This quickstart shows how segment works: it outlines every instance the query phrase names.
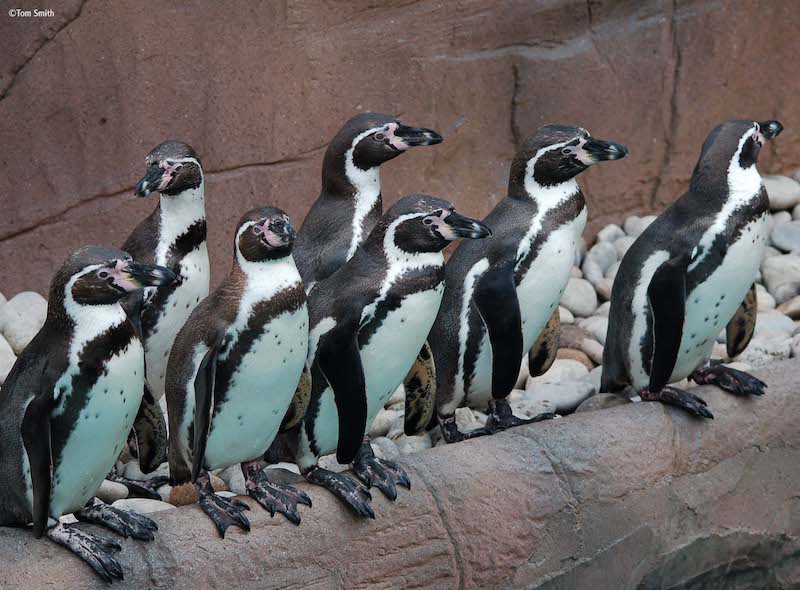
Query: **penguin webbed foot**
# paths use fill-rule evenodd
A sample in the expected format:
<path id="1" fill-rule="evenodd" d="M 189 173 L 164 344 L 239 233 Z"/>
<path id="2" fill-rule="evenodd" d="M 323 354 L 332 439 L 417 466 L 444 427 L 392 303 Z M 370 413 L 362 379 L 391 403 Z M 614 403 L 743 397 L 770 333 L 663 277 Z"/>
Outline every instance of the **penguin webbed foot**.
<path id="1" fill-rule="evenodd" d="M 309 482 L 326 488 L 349 507 L 357 516 L 375 519 L 375 515 L 370 503 L 372 497 L 367 488 L 359 481 L 346 476 L 317 466 L 303 475 Z"/>
<path id="2" fill-rule="evenodd" d="M 226 498 L 216 495 L 212 487 L 207 472 L 199 476 L 195 485 L 198 493 L 198 504 L 214 523 L 221 537 L 224 538 L 227 528 L 232 525 L 237 526 L 245 531 L 250 531 L 250 521 L 244 514 L 244 510 L 251 510 L 247 504 L 235 498 Z"/>
<path id="3" fill-rule="evenodd" d="M 158 476 L 145 480 L 141 481 L 129 479 L 121 476 L 112 471 L 105 479 L 125 486 L 129 492 L 129 496 L 158 500 L 162 499 L 156 490 L 160 487 L 169 483 L 169 477 L 163 476 Z"/>
<path id="4" fill-rule="evenodd" d="M 80 521 L 104 526 L 126 538 L 130 536 L 137 540 L 152 541 L 158 528 L 157 524 L 149 518 L 135 512 L 115 508 L 106 504 L 99 503 L 84 508 L 74 513 L 75 517 Z"/>
<path id="5" fill-rule="evenodd" d="M 498 431 L 504 430 L 513 427 L 556 418 L 555 414 L 551 412 L 543 413 L 527 419 L 514 416 L 510 405 L 507 399 L 504 398 L 491 401 L 489 405 L 490 413 L 486 423 L 486 428 Z"/>
<path id="6" fill-rule="evenodd" d="M 713 384 L 730 393 L 737 395 L 755 395 L 759 396 L 764 395 L 767 384 L 755 377 L 743 371 L 741 371 L 719 364 L 710 364 L 694 371 L 690 377 L 694 381 L 698 384 Z"/>
<path id="7" fill-rule="evenodd" d="M 411 490 L 410 480 L 407 474 L 397 463 L 376 458 L 369 442 L 364 442 L 360 448 L 352 465 L 353 470 L 357 477 L 369 488 L 374 485 L 386 496 L 393 501 L 397 499 L 397 484 Z"/>
<path id="8" fill-rule="evenodd" d="M 58 544 L 67 548 L 90 566 L 101 579 L 108 583 L 112 583 L 115 579 L 120 580 L 124 578 L 122 566 L 113 554 L 121 552 L 121 546 L 115 542 L 83 531 L 72 525 L 60 523 L 46 531 L 48 538 Z"/>
<path id="9" fill-rule="evenodd" d="M 246 467 L 244 463 L 242 467 L 246 480 L 245 484 L 249 495 L 254 499 L 274 517 L 276 512 L 283 514 L 289 521 L 296 525 L 300 525 L 301 519 L 298 509 L 298 505 L 312 506 L 311 500 L 305 492 L 288 485 L 283 485 L 270 482 L 267 476 L 261 468 Z"/>
<path id="10" fill-rule="evenodd" d="M 707 403 L 701 398 L 689 392 L 665 385 L 659 392 L 651 392 L 648 388 L 638 393 L 643 401 L 659 401 L 665 404 L 678 407 L 686 411 L 693 416 L 711 419 L 715 418 L 707 408 Z"/>

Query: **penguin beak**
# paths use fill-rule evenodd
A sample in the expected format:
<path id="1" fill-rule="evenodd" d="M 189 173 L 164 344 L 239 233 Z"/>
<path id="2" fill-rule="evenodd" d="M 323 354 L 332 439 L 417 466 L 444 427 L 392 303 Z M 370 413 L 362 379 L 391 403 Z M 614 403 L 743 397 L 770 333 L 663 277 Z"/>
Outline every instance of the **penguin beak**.
<path id="1" fill-rule="evenodd" d="M 412 147 L 433 145 L 441 143 L 443 140 L 442 136 L 432 129 L 411 127 L 400 124 L 393 132 L 394 137 L 398 140 L 396 143 L 401 145 L 391 145 L 398 149 L 404 150 Z"/>
<path id="2" fill-rule="evenodd" d="M 173 272 L 166 268 L 161 266 L 149 264 L 143 264 L 129 261 L 126 267 L 121 269 L 120 276 L 122 280 L 118 281 L 116 276 L 113 283 L 127 291 L 132 291 L 147 287 L 160 287 L 168 285 L 172 283 L 176 280 L 176 276 Z"/>
<path id="3" fill-rule="evenodd" d="M 784 128 L 782 124 L 775 120 L 770 120 L 759 123 L 761 137 L 766 141 L 773 139 L 779 135 L 783 130 Z"/>
<path id="4" fill-rule="evenodd" d="M 268 228 L 262 233 L 263 238 L 270 247 L 275 248 L 280 248 L 293 243 L 297 236 L 297 232 L 289 221 L 279 218 L 268 222 Z"/>
<path id="5" fill-rule="evenodd" d="M 134 190 L 134 195 L 138 197 L 145 197 L 155 190 L 159 190 L 159 186 L 162 180 L 164 171 L 156 165 L 149 166 L 145 175 L 137 184 Z"/>
<path id="6" fill-rule="evenodd" d="M 589 137 L 582 147 L 582 154 L 579 154 L 579 158 L 584 164 L 589 165 L 604 161 L 618 160 L 624 157 L 628 154 L 627 148 L 623 145 L 619 143 L 601 140 Z"/>
<path id="7" fill-rule="evenodd" d="M 455 212 L 451 212 L 445 219 L 441 229 L 445 230 L 441 233 L 448 239 L 453 240 L 465 238 L 476 239 L 481 239 L 492 235 L 491 231 L 486 225 L 481 222 L 461 215 Z"/>

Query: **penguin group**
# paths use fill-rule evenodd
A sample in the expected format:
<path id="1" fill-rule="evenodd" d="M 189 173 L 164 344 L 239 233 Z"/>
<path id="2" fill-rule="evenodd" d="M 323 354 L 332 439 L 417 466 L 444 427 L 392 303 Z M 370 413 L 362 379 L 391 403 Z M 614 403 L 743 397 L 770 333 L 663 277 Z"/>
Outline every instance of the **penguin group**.
<path id="1" fill-rule="evenodd" d="M 544 374 L 555 360 L 559 341 L 559 307 L 589 212 L 576 176 L 595 164 L 624 158 L 629 151 L 620 143 L 598 139 L 579 126 L 545 125 L 522 144 L 511 162 L 507 194 L 482 221 L 464 216 L 447 200 L 424 194 L 403 197 L 383 212 L 380 166 L 414 147 L 439 144 L 443 137 L 432 129 L 408 126 L 389 114 L 363 113 L 350 118 L 330 142 L 323 159 L 321 191 L 298 231 L 284 211 L 266 205 L 244 213 L 232 234 L 233 264 L 222 282 L 211 292 L 205 208 L 205 177 L 199 155 L 183 141 L 165 141 L 149 153 L 134 195 L 161 194 L 157 206 L 120 247 L 85 246 L 70 254 L 51 280 L 46 323 L 20 356 L 0 391 L 0 526 L 26 526 L 71 550 L 107 582 L 123 578 L 118 544 L 64 521 L 65 514 L 144 541 L 153 539 L 158 525 L 148 517 L 107 505 L 94 496 L 105 477 L 126 484 L 133 493 L 153 497 L 161 479 L 134 483 L 115 474 L 116 457 L 127 448 L 146 474 L 168 461 L 171 486 L 188 486 L 222 537 L 230 526 L 250 530 L 247 502 L 215 494 L 210 477 L 214 470 L 240 465 L 248 494 L 265 509 L 300 524 L 300 506 L 312 506 L 307 492 L 268 478 L 266 465 L 280 461 L 296 463 L 307 482 L 326 488 L 359 517 L 375 518 L 370 490 L 374 486 L 392 501 L 412 480 L 399 463 L 375 457 L 368 434 L 379 411 L 401 384 L 406 392 L 405 433 L 438 428 L 447 444 L 554 417 L 551 413 L 524 419 L 514 415 L 508 400 L 526 354 L 532 376 Z M 755 280 L 768 232 L 768 199 L 756 165 L 761 148 L 784 129 L 778 121 L 731 120 L 716 127 L 704 142 L 687 191 L 638 237 L 622 261 L 612 293 L 601 389 L 675 406 L 698 418 L 714 418 L 704 399 L 670 385 L 686 378 L 740 395 L 763 395 L 766 384 L 749 374 L 709 361 L 715 337 L 725 326 L 730 357 L 744 351 L 755 329 Z M 456 409 L 466 406 L 488 412 L 486 426 L 464 434 L 456 426 Z M 333 453 L 356 477 L 321 467 L 319 458 Z M 445 263 L 444 249 L 461 240 Z"/>

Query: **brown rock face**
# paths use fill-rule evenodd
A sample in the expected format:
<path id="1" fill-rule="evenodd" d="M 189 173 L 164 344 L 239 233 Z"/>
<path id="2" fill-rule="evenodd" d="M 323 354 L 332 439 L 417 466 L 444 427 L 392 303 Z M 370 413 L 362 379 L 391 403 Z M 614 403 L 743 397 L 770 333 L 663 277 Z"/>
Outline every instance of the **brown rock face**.
<path id="1" fill-rule="evenodd" d="M 139 3 L 73 0 L 58 3 L 55 17 L 45 19 L 0 17 L 0 200 L 0 265 L 3 291 L 8 295 L 25 290 L 44 292 L 52 273 L 68 252 L 85 243 L 119 244 L 154 205 L 154 199 L 134 201 L 131 190 L 143 171 L 143 156 L 165 138 L 181 138 L 196 148 L 206 166 L 210 241 L 215 280 L 225 275 L 229 264 L 231 234 L 241 213 L 268 203 L 284 208 L 298 224 L 319 191 L 319 170 L 326 142 L 352 113 L 368 109 L 398 114 L 408 123 L 434 127 L 446 137 L 443 145 L 415 150 L 384 166 L 383 185 L 387 203 L 411 192 L 426 192 L 452 199 L 467 215 L 483 217 L 505 193 L 509 163 L 518 144 L 541 124 L 556 122 L 581 124 L 597 136 L 625 142 L 631 151 L 628 159 L 595 167 L 581 179 L 590 205 L 590 232 L 625 213 L 657 211 L 683 191 L 704 137 L 715 124 L 730 117 L 779 118 L 788 130 L 762 154 L 762 170 L 794 170 L 800 141 L 791 124 L 800 118 L 795 67 L 796 32 L 800 27 L 800 13 L 791 2 L 560 0 L 552 2 L 465 0 L 458 2 L 421 1 L 283 2 L 163 2 L 143 8 Z M 15 4 L 32 10 L 40 4 L 24 0 Z"/>

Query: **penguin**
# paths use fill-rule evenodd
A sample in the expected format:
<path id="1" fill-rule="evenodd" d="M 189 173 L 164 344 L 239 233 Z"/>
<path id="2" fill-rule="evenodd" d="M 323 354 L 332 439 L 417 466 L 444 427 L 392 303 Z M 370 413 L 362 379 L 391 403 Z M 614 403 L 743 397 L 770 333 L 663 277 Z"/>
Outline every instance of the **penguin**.
<path id="1" fill-rule="evenodd" d="M 584 196 L 575 177 L 595 163 L 623 158 L 628 152 L 622 144 L 593 138 L 584 128 L 561 125 L 545 125 L 526 140 L 512 160 L 507 196 L 483 220 L 494 232 L 488 241 L 461 243 L 447 263 L 445 295 L 429 339 L 436 371 L 436 416 L 445 441 L 453 442 L 494 433 L 512 426 L 552 417 L 549 413 L 526 421 L 513 416 L 507 399 L 517 379 L 522 355 L 529 351 L 531 374 L 542 374 L 553 363 L 558 347 L 558 304 L 569 279 L 576 245 L 585 227 L 587 212 Z M 485 428 L 462 434 L 455 424 L 455 410 L 463 404 L 484 409 L 489 405 L 490 415 Z"/>
<path id="2" fill-rule="evenodd" d="M 367 112 L 352 117 L 339 131 L 329 145 L 323 161 L 322 176 L 322 188 L 318 198 L 304 219 L 295 248 L 295 257 L 307 291 L 313 288 L 316 283 L 328 277 L 352 257 L 380 219 L 383 212 L 380 179 L 380 166 L 413 147 L 434 145 L 443 142 L 442 135 L 431 129 L 406 126 L 393 116 L 379 113 Z M 427 343 L 422 348 L 404 383 L 406 397 L 405 430 L 408 435 L 419 434 L 429 422 L 432 414 L 435 394 L 435 370 Z"/>
<path id="3" fill-rule="evenodd" d="M 374 518 L 367 486 L 318 465 L 319 456 L 335 452 L 339 463 L 351 463 L 356 476 L 368 486 L 374 484 L 393 500 L 397 497 L 396 484 L 411 488 L 408 476 L 398 464 L 375 458 L 366 436 L 376 415 L 407 374 L 428 334 L 439 308 L 444 289 L 444 259 L 442 251 L 451 241 L 461 238 L 483 238 L 491 233 L 483 223 L 459 215 L 448 201 L 427 195 L 414 195 L 403 198 L 388 210 L 353 257 L 332 275 L 318 283 L 309 293 L 310 328 L 308 362 L 311 369 L 311 399 L 299 428 L 294 430 L 294 460 L 307 480 L 328 489 L 360 516 Z"/>
<path id="4" fill-rule="evenodd" d="M 294 250 L 296 262 L 307 291 L 337 270 L 352 257 L 382 216 L 380 165 L 415 147 L 442 143 L 442 136 L 430 129 L 405 126 L 394 116 L 366 111 L 353 117 L 337 133 L 328 146 L 323 160 L 321 192 L 303 221 Z"/>
<path id="5" fill-rule="evenodd" d="M 281 511 L 292 523 L 299 524 L 298 504 L 312 505 L 308 495 L 294 488 L 269 482 L 263 470 L 266 465 L 262 458 L 281 426 L 304 371 L 308 347 L 308 313 L 303 285 L 292 256 L 292 248 L 296 233 L 285 213 L 276 207 L 253 209 L 241 218 L 234 238 L 234 261 L 229 275 L 212 294 L 198 305 L 176 337 L 167 368 L 166 393 L 170 431 L 169 460 L 172 486 L 193 482 L 198 493 L 200 507 L 213 520 L 221 537 L 231 524 L 248 531 L 251 525 L 242 511 L 249 508 L 242 501 L 215 496 L 208 474 L 210 470 L 241 464 L 249 494 L 273 514 Z"/>
<path id="6" fill-rule="evenodd" d="M 165 421 L 157 401 L 163 396 L 165 376 L 169 354 L 175 337 L 197 304 L 209 294 L 210 270 L 206 240 L 206 222 L 204 198 L 204 174 L 200 158 L 188 144 L 169 139 L 152 150 L 145 159 L 146 172 L 133 191 L 140 199 L 158 191 L 161 196 L 156 209 L 136 227 L 121 248 L 137 260 L 167 267 L 179 277 L 168 289 L 147 289 L 130 297 L 125 305 L 142 334 L 145 343 L 147 380 L 143 403 L 134 426 L 135 439 L 131 447 L 136 450 L 142 471 L 148 473 L 167 460 L 167 438 Z M 159 478 L 143 483 L 112 477 L 142 495 L 158 498 L 152 490 L 163 481 Z"/>
<path id="7" fill-rule="evenodd" d="M 146 517 L 93 501 L 93 497 L 125 443 L 140 404 L 144 388 L 144 348 L 138 334 L 119 301 L 129 293 L 147 287 L 166 288 L 176 279 L 173 273 L 164 267 L 134 262 L 128 253 L 114 249 L 86 246 L 70 255 L 52 279 L 46 322 L 19 357 L 0 392 L 0 526 L 25 526 L 32 523 L 35 537 L 45 536 L 75 553 L 104 580 L 122 579 L 124 573 L 114 554 L 122 549 L 118 544 L 59 521 L 59 517 L 71 513 L 80 521 L 103 525 L 124 536 L 152 541 L 157 525 Z"/>
<path id="8" fill-rule="evenodd" d="M 763 395 L 766 384 L 745 372 L 708 362 L 716 336 L 726 326 L 728 355 L 733 357 L 744 351 L 754 331 L 756 318 L 756 293 L 754 284 L 769 232 L 769 200 L 756 165 L 762 145 L 779 135 L 784 127 L 777 121 L 729 120 L 713 130 L 704 142 L 687 191 L 639 236 L 622 260 L 612 291 L 608 333 L 604 350 L 601 392 L 620 392 L 631 385 L 642 399 L 676 406 L 697 417 L 714 418 L 702 397 L 668 385 L 687 378 L 698 383 L 717 385 L 724 390 L 739 395 Z"/>

